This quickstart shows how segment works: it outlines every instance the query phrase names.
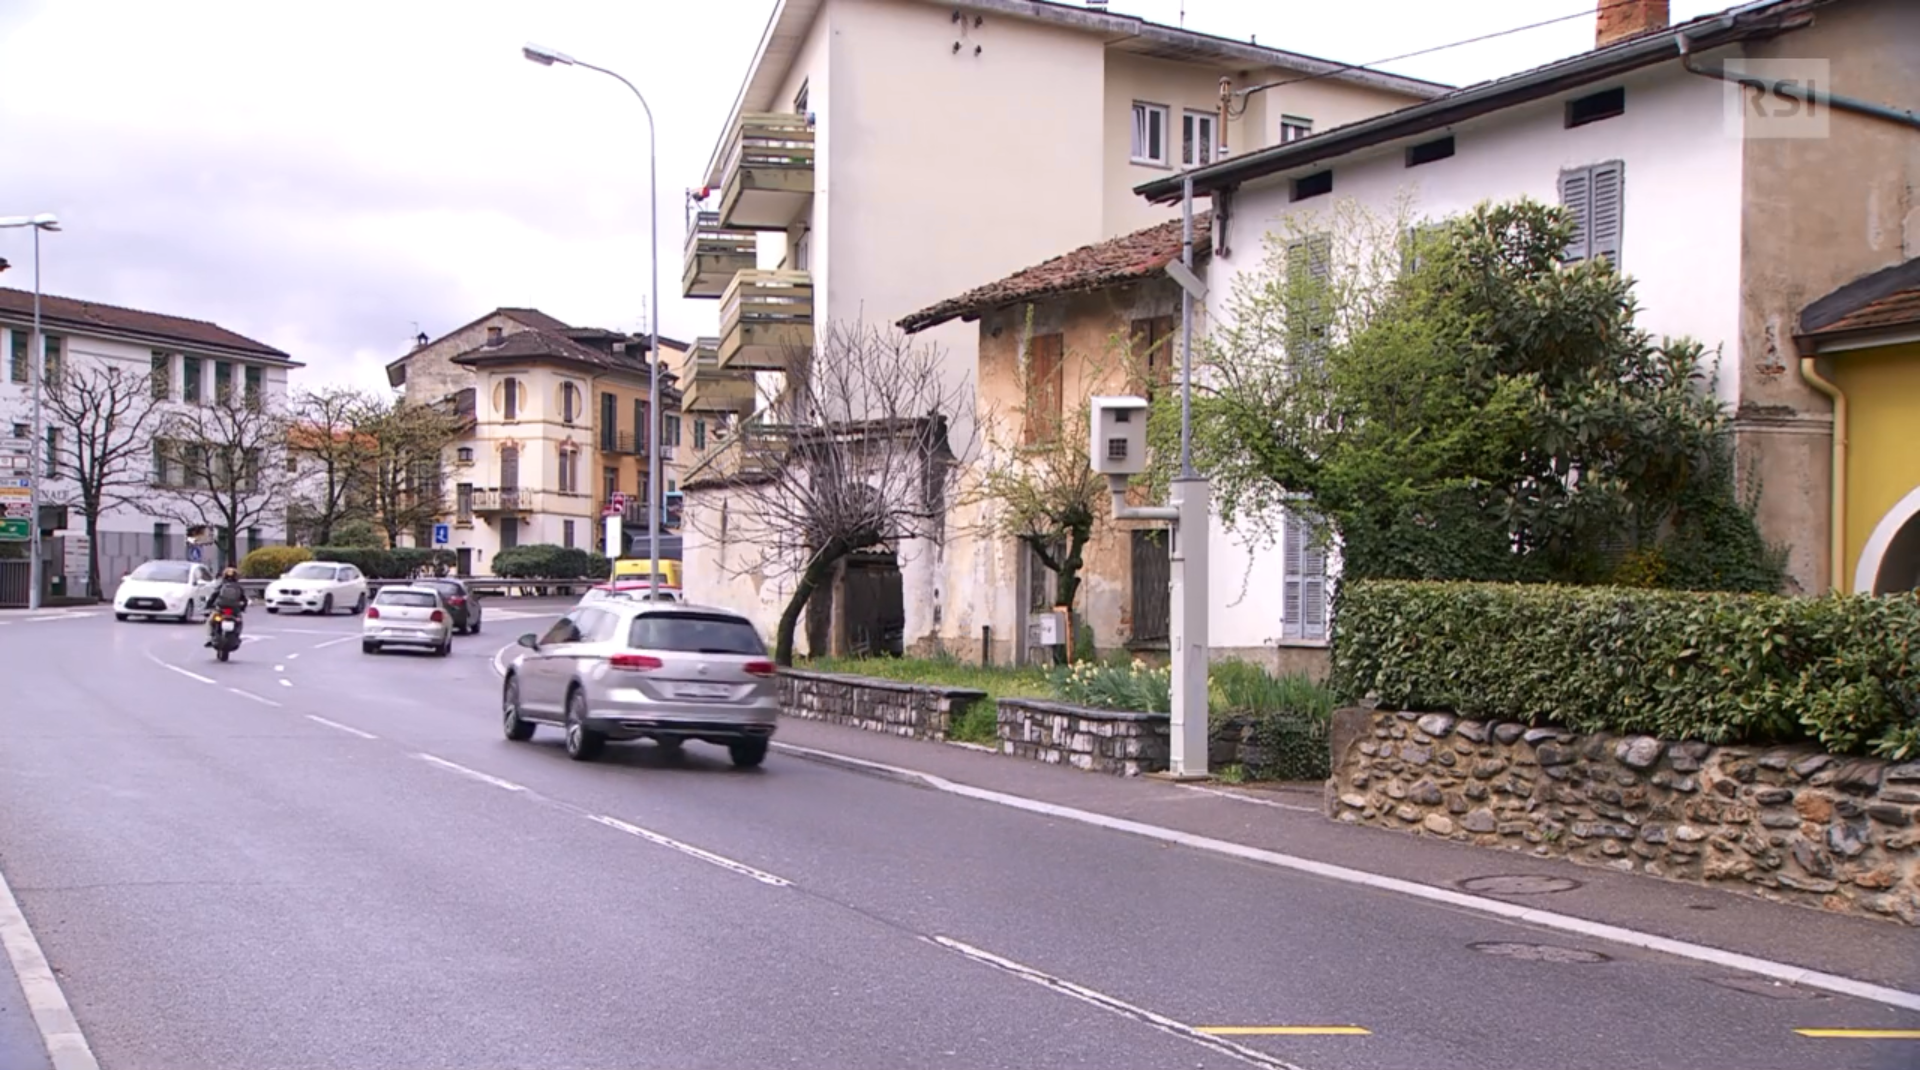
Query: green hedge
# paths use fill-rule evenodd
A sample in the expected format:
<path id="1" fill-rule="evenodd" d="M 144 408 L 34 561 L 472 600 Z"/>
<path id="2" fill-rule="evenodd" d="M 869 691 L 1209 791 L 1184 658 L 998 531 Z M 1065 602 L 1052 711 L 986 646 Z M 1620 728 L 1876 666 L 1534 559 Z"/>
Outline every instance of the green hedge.
<path id="1" fill-rule="evenodd" d="M 494 575 L 503 578 L 526 579 L 578 579 L 605 580 L 611 573 L 611 562 L 605 556 L 579 548 L 569 548 L 551 544 L 532 544 L 512 547 L 500 551 L 494 556 L 491 567 Z"/>
<path id="2" fill-rule="evenodd" d="M 393 548 L 317 547 L 312 550 L 313 560 L 350 564 L 357 567 L 371 579 L 408 579 L 418 574 L 445 573 L 454 568 L 455 556 L 452 551 L 407 547 Z"/>
<path id="3" fill-rule="evenodd" d="M 1623 588 L 1354 581 L 1339 591 L 1333 654 L 1335 689 L 1346 696 L 1376 695 L 1384 706 L 1556 725 L 1580 732 L 1641 733 L 1715 743 L 1769 743 L 1811 739 L 1835 753 L 1869 753 L 1900 760 L 1920 753 L 1920 594 L 1810 598 L 1639 590 Z"/>
<path id="4" fill-rule="evenodd" d="M 244 557 L 239 567 L 242 577 L 250 579 L 276 579 L 297 564 L 313 559 L 312 551 L 304 547 L 290 546 L 267 546 L 255 549 Z"/>

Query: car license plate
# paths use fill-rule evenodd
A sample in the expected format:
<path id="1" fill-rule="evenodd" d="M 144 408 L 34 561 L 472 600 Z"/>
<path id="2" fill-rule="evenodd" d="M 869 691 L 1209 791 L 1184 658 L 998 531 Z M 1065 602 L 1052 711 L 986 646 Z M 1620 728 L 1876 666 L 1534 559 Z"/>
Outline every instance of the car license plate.
<path id="1" fill-rule="evenodd" d="M 677 697 L 686 698 L 726 698 L 730 693 L 730 688 L 725 685 L 713 684 L 696 684 L 679 684 L 675 692 Z"/>

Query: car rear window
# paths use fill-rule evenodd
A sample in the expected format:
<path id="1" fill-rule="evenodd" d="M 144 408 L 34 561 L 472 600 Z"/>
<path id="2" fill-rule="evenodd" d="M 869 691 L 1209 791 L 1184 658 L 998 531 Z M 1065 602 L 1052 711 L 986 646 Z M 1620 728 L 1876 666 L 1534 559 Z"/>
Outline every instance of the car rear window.
<path id="1" fill-rule="evenodd" d="M 757 628 L 741 618 L 708 614 L 656 614 L 636 616 L 631 626 L 629 644 L 631 648 L 679 652 L 764 656 L 766 649 Z"/>
<path id="2" fill-rule="evenodd" d="M 381 593 L 376 600 L 378 604 L 426 608 L 435 608 L 439 601 L 434 595 L 423 592 L 401 591 L 388 590 Z"/>
<path id="3" fill-rule="evenodd" d="M 129 578 L 137 581 L 163 583 L 178 583 L 183 584 L 189 582 L 190 566 L 167 562 L 147 562 L 138 567 L 130 574 Z"/>

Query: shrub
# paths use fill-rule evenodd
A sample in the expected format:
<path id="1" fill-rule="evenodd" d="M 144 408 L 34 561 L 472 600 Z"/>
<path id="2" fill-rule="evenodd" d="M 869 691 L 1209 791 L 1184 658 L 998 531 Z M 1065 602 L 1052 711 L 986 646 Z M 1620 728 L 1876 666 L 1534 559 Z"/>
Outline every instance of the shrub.
<path id="1" fill-rule="evenodd" d="M 380 528 L 368 519 L 353 519 L 338 523 L 333 528 L 328 546 L 338 549 L 374 549 L 384 547 L 386 540 Z"/>
<path id="2" fill-rule="evenodd" d="M 252 579 L 276 579 L 295 565 L 313 559 L 313 552 L 304 547 L 290 546 L 266 546 L 257 548 L 245 555 L 239 567 L 242 577 Z"/>
<path id="3" fill-rule="evenodd" d="M 1376 695 L 1383 705 L 1556 725 L 1579 732 L 1641 733 L 1713 743 L 1768 743 L 1813 739 L 1835 753 L 1868 752 L 1897 760 L 1920 754 L 1920 594 L 1793 599 L 1781 596 L 1552 586 L 1354 581 L 1340 589 L 1334 647 L 1334 690 L 1347 696 Z"/>
<path id="4" fill-rule="evenodd" d="M 528 544 L 502 550 L 493 557 L 492 570 L 497 577 L 519 579 L 581 579 L 604 580 L 611 574 L 611 562 L 604 556 L 584 549 L 563 547 L 555 544 Z"/>
<path id="5" fill-rule="evenodd" d="M 1233 743 L 1242 775 L 1254 779 L 1303 780 L 1323 779 L 1330 774 L 1327 729 L 1336 698 L 1330 688 L 1298 673 L 1277 676 L 1258 665 L 1238 659 L 1224 659 L 1209 666 L 1210 734 L 1217 743 Z"/>
<path id="6" fill-rule="evenodd" d="M 452 551 L 410 547 L 389 549 L 330 546 L 313 548 L 312 555 L 314 560 L 355 565 L 371 579 L 407 579 L 423 573 L 444 574 L 454 566 L 455 558 Z"/>
<path id="7" fill-rule="evenodd" d="M 1171 708 L 1171 668 L 1154 668 L 1138 658 L 1129 661 L 1083 661 L 1054 669 L 1049 676 L 1060 701 L 1093 708 L 1135 712 L 1169 712 Z"/>

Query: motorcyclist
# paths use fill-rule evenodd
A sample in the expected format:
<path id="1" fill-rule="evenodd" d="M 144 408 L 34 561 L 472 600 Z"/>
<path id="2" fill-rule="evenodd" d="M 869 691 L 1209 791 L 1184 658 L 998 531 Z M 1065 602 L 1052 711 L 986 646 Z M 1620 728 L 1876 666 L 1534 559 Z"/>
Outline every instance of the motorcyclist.
<path id="1" fill-rule="evenodd" d="M 219 586 L 210 603 L 213 610 L 231 610 L 237 622 L 243 617 L 250 598 L 241 583 L 236 568 L 229 567 L 223 570 Z M 219 613 L 209 614 L 209 635 L 205 645 L 210 648 L 214 645 L 214 632 L 219 626 Z"/>

